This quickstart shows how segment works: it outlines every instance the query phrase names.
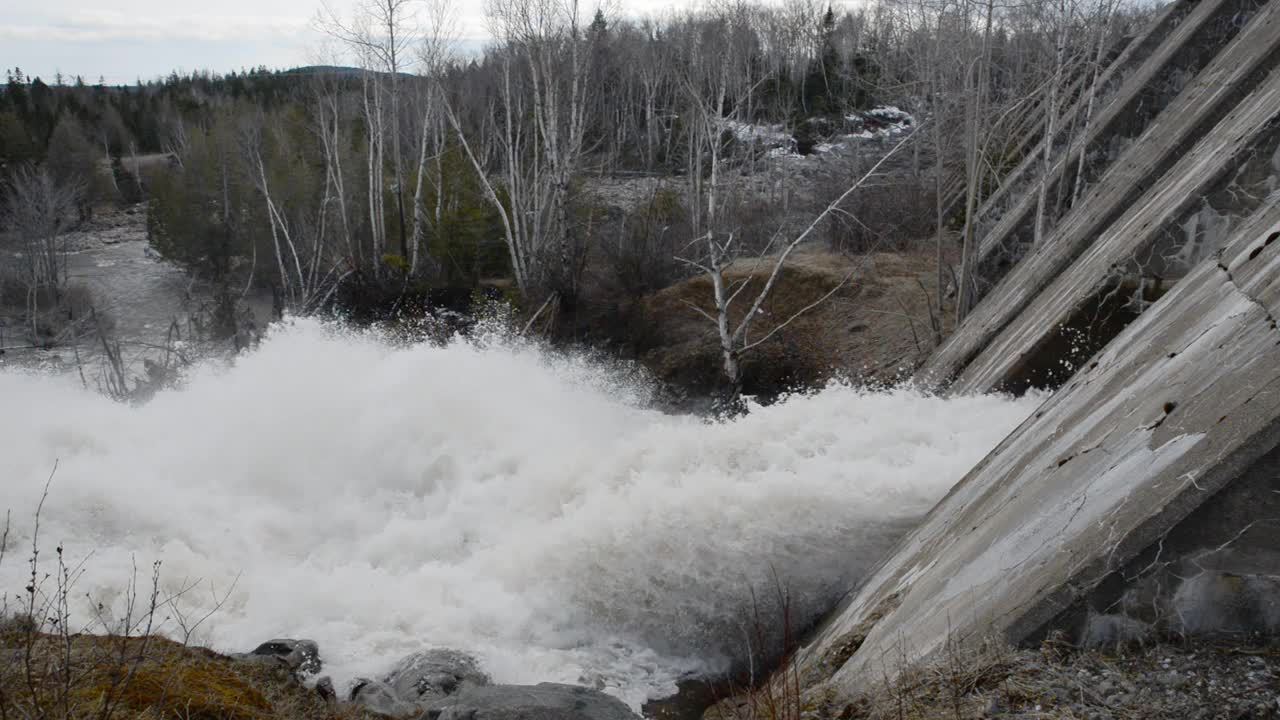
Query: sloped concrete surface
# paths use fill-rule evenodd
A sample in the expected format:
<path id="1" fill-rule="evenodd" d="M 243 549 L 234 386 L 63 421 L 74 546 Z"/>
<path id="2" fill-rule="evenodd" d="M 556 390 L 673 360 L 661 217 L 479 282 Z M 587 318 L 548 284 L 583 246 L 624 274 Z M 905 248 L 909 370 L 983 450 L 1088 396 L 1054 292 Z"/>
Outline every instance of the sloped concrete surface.
<path id="1" fill-rule="evenodd" d="M 1057 183 L 1065 177 L 1070 184 L 1082 152 L 1087 154 L 1085 169 L 1090 183 L 1102 174 L 1117 156 L 1103 149 L 1122 143 L 1124 138 L 1134 138 L 1179 95 L 1165 88 L 1176 88 L 1215 60 L 1215 52 L 1229 43 L 1243 25 L 1238 19 L 1254 5 L 1248 1 L 1209 0 L 1190 1 L 1171 4 L 1149 28 L 1150 37 L 1140 38 L 1110 64 L 1099 79 L 1102 91 L 1096 101 L 1098 106 L 1081 135 L 1059 152 L 1051 163 L 1050 194 L 1057 193 Z M 1028 191 L 1039 182 L 1043 150 L 1043 141 L 1008 175 L 979 212 L 979 226 L 991 226 L 980 234 L 979 260 L 984 260 L 1014 240 L 1014 236 L 1031 233 L 1038 195 Z M 1234 58 L 1234 64 L 1256 62 L 1264 53 L 1247 59 Z M 1143 54 L 1153 37 L 1162 39 L 1153 51 Z M 1063 118 L 1068 119 L 1085 110 L 1074 106 Z M 1212 82 L 1230 83 L 1237 80 L 1210 76 Z M 1070 121 L 1061 123 L 1063 136 L 1072 129 Z M 1139 60 L 1141 64 L 1126 74 L 1126 66 Z M 1109 87 L 1121 77 L 1118 87 Z M 1257 36 L 1247 42 L 1257 44 Z M 1153 160 L 1163 157 L 1153 153 Z"/>
<path id="2" fill-rule="evenodd" d="M 1074 220 L 1108 204 L 1105 193 L 1117 189 L 1107 180 L 1096 187 L 1097 202 L 1083 204 L 1045 243 L 1016 267 L 922 369 L 920 376 L 931 382 L 944 382 L 958 367 L 963 369 L 950 387 L 956 393 L 986 392 L 1004 388 L 1039 351 L 1042 344 L 1059 334 L 1083 305 L 1104 291 L 1118 269 L 1135 262 L 1154 245 L 1163 232 L 1195 212 L 1201 199 L 1230 185 L 1238 169 L 1261 148 L 1269 156 L 1280 134 L 1280 71 L 1272 70 L 1266 80 L 1209 131 L 1194 147 L 1180 155 L 1178 162 L 1105 229 L 1089 228 L 1085 220 Z M 1280 3 L 1273 3 L 1266 19 L 1275 42 L 1280 44 Z M 1125 184 L 1125 166 L 1118 166 L 1111 171 L 1120 187 Z M 1158 123 L 1148 133 L 1158 134 L 1169 131 Z"/>
<path id="3" fill-rule="evenodd" d="M 1273 70 L 1269 78 L 1195 146 L 1165 176 L 1087 249 L 1072 265 L 1052 280 L 1019 315 L 967 366 L 952 386 L 953 393 L 980 393 L 1004 388 L 1035 356 L 1045 342 L 1055 337 L 1084 304 L 1106 291 L 1115 270 L 1135 263 L 1152 247 L 1164 229 L 1180 222 L 1201 198 L 1230 184 L 1236 171 L 1261 147 L 1270 163 L 1280 136 L 1280 70 Z M 1042 256 L 1055 255 L 1055 249 L 1048 246 Z M 1280 38 L 1280 21 L 1272 26 Z M 1029 258 L 1026 267 L 1034 267 L 1033 258 Z"/>
<path id="4" fill-rule="evenodd" d="M 1152 245 L 1165 229 L 1183 219 L 1195 202 L 1229 178 L 1248 150 L 1266 142 L 1277 130 L 1269 126 L 1280 107 L 1280 74 L 1274 71 L 1280 46 L 1280 3 L 1272 2 L 1260 10 L 1226 48 L 1188 85 L 1050 232 L 1043 243 L 1011 270 L 933 355 L 917 375 L 924 384 L 943 387 L 959 377 L 954 392 L 983 392 L 1000 387 L 1026 357 L 1106 281 L 1112 268 Z M 1028 192 L 1007 215 L 1014 224 L 1034 205 L 1034 192 Z M 1122 94 L 1103 114 L 1127 96 Z M 1198 15 L 1181 23 L 1188 27 Z"/>
<path id="5" fill-rule="evenodd" d="M 1235 233 L 1221 253 L 1197 265 L 1173 290 L 1126 329 L 956 486 L 800 653 L 805 681 L 847 696 L 913 662 L 941 652 L 948 642 L 971 642 L 990 633 L 1016 643 L 1032 639 L 1119 575 L 1212 499 L 1228 497 L 1237 482 L 1280 445 L 1280 200 L 1274 195 Z M 1194 592 L 1213 594 L 1213 578 L 1187 586 L 1179 602 L 1194 602 Z"/>
<path id="6" fill-rule="evenodd" d="M 1131 38 L 1119 38 L 1114 49 L 1115 55 L 1097 77 L 1099 90 L 1095 97 L 1095 117 L 1091 119 L 1085 145 L 1106 132 L 1108 126 L 1101 114 L 1110 104 L 1112 97 L 1130 97 L 1125 88 L 1139 88 L 1151 82 L 1150 76 L 1124 84 L 1133 71 L 1154 71 L 1159 66 L 1147 63 L 1153 54 L 1169 48 L 1170 37 L 1176 29 L 1185 32 L 1198 28 L 1200 22 L 1192 15 L 1202 12 L 1207 19 L 1210 4 L 1197 0 L 1177 0 L 1160 9 L 1150 23 L 1136 29 Z M 1028 110 L 1022 119 L 1018 121 L 1012 137 L 1017 138 L 1009 156 L 1024 158 L 983 201 L 977 213 L 980 225 L 1000 215 L 1003 207 L 1032 181 L 1042 161 L 1044 120 L 1040 104 Z M 1071 106 L 1060 117 L 1066 127 L 1087 111 L 1088 101 L 1081 91 L 1088 76 L 1087 70 L 1070 87 L 1069 96 L 1075 96 Z M 943 194 L 945 211 L 949 216 L 964 197 L 965 173 L 957 170 L 947 183 Z"/>

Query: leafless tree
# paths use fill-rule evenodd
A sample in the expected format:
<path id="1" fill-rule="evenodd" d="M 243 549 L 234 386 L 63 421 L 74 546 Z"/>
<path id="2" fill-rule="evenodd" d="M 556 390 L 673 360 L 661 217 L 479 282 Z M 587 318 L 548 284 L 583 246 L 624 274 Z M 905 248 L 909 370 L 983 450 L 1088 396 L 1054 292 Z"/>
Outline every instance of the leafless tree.
<path id="1" fill-rule="evenodd" d="M 21 257 L 19 275 L 27 290 L 27 312 L 34 342 L 39 336 L 38 317 L 42 306 L 53 307 L 60 303 L 67 281 L 67 249 L 61 235 L 77 222 L 77 209 L 84 191 L 83 181 L 73 177 L 58 179 L 46 168 L 35 169 L 23 167 L 13 173 L 6 184 L 2 211 L 4 223 L 16 236 Z"/>
<path id="2" fill-rule="evenodd" d="M 414 0 L 362 0 L 350 19 L 344 19 L 340 13 L 326 4 L 318 20 L 321 29 L 347 45 L 363 69 L 363 109 L 367 128 L 369 204 L 375 258 L 386 250 L 386 221 L 382 200 L 385 189 L 384 171 L 387 159 L 386 141 L 391 140 L 390 158 L 397 215 L 398 253 L 401 258 L 408 258 L 410 253 L 406 219 L 404 157 L 402 152 L 401 89 L 411 62 L 419 31 Z"/>
<path id="3" fill-rule="evenodd" d="M 574 196 L 573 183 L 582 165 L 591 89 L 587 76 L 592 38 L 582 30 L 582 10 L 577 0 L 491 0 L 486 10 L 493 32 L 504 44 L 492 52 L 499 71 L 498 96 L 491 101 L 483 128 L 468 134 L 455 107 L 446 108 L 447 116 L 472 166 L 482 182 L 487 197 L 501 218 L 515 281 L 522 293 L 576 293 L 580 249 L 572 216 Z M 499 171 L 492 174 L 483 158 L 485 144 L 492 144 Z"/>
<path id="4" fill-rule="evenodd" d="M 273 196 L 273 184 L 264 154 L 265 136 L 274 132 L 263 114 L 243 119 L 239 128 L 238 141 L 254 185 L 265 206 L 280 287 L 289 309 L 302 312 L 311 310 L 327 298 L 347 271 L 328 245 L 325 231 L 327 214 L 326 207 L 332 187 L 329 182 L 324 183 L 325 196 L 321 199 L 318 216 L 313 223 L 302 219 L 291 220 L 288 211 Z"/>
<path id="5" fill-rule="evenodd" d="M 714 21 L 700 37 L 691 38 L 679 59 L 680 69 L 677 74 L 683 86 L 688 145 L 688 174 L 695 237 L 679 260 L 709 277 L 712 288 L 712 311 L 690 302 L 692 309 L 714 325 L 718 337 L 722 368 L 730 395 L 737 395 L 742 385 L 742 358 L 838 291 L 842 283 L 791 316 L 751 334 L 762 307 L 778 285 L 783 271 L 798 248 L 812 238 L 816 229 L 881 169 L 882 165 L 913 140 L 914 133 L 903 138 L 866 172 L 852 183 L 799 232 L 785 240 L 778 234 L 759 252 L 759 260 L 769 269 L 763 283 L 752 286 L 753 276 L 730 282 L 725 272 L 731 264 L 746 254 L 725 215 L 727 198 L 736 175 L 745 171 L 741 155 L 732 163 L 724 157 L 726 124 L 736 120 L 756 82 L 749 76 L 743 76 L 735 56 L 745 49 L 729 41 L 747 16 L 732 5 L 724 4 L 715 9 Z M 734 321 L 734 305 L 741 299 L 746 307 L 739 320 Z"/>

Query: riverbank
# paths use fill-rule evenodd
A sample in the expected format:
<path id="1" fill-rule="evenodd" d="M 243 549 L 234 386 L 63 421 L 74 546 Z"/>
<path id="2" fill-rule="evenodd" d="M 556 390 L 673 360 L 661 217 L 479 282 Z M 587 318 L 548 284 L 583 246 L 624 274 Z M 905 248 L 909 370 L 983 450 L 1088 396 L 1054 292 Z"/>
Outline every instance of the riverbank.
<path id="1" fill-rule="evenodd" d="M 611 720 L 635 716 L 596 689 L 561 685 L 506 686 L 490 684 L 483 668 L 461 653 L 434 649 L 409 656 L 389 675 L 339 695 L 324 675 L 321 657 L 307 641 L 271 641 L 249 653 L 228 655 L 154 636 L 66 635 L 33 633 L 30 625 L 11 618 L 0 625 L 0 699 L 8 716 L 71 719 L 177 718 L 203 720 L 366 720 L 441 716 L 442 709 L 464 705 L 479 718 L 531 720 L 547 717 Z M 1242 637 L 1194 640 L 1172 638 L 1141 645 L 1079 649 L 1051 640 L 1032 650 L 993 644 L 974 652 L 954 653 L 929 666 L 905 669 L 893 683 L 870 686 L 850 701 L 775 688 L 741 692 L 702 711 L 703 706 L 731 693 L 731 684 L 711 681 L 690 686 L 685 700 L 646 704 L 643 717 L 659 720 L 903 720 L 960 720 L 986 718 L 1118 720 L 1124 718 L 1159 718 L 1259 720 L 1280 718 L 1280 641 Z M 557 714 L 544 705 L 570 698 Z M 482 701 L 504 707 L 477 708 Z"/>
<path id="2" fill-rule="evenodd" d="M 0 701 L 5 707 L 0 716 L 54 718 L 60 720 L 146 718 L 181 718 L 193 720 L 267 720 L 271 719 L 352 720 L 378 717 L 353 704 L 339 702 L 306 685 L 286 660 L 273 657 L 238 659 L 157 636 L 62 635 L 40 632 L 28 621 L 9 617 L 0 626 Z"/>
<path id="3" fill-rule="evenodd" d="M 374 718 L 413 718 L 456 720 L 640 720 L 619 700 L 591 687 L 564 684 L 494 685 L 474 657 L 452 650 L 433 648 L 407 655 L 388 673 L 374 679 L 362 678 L 340 697 L 325 669 L 318 645 L 310 640 L 273 639 L 246 653 L 224 654 L 146 633 L 161 609 L 151 604 L 132 629 L 126 620 L 120 635 L 67 634 L 55 618 L 37 621 L 27 614 L 2 619 L 0 627 L 0 718 L 16 717 L 49 720 L 123 720 L 129 718 L 189 720 L 370 720 Z"/>
<path id="4" fill-rule="evenodd" d="M 777 679 L 773 688 L 740 693 L 707 709 L 703 720 L 794 720 L 805 719 L 876 720 L 961 720 L 991 718 L 1101 720 L 1179 718 L 1186 720 L 1260 720 L 1280 717 L 1280 640 L 1244 636 L 1194 639 L 1172 637 L 1151 643 L 1081 649 L 1050 639 L 1037 648 L 1016 649 L 995 642 L 972 652 L 954 651 L 932 664 L 902 669 L 887 659 L 885 676 L 897 679 L 863 688 L 854 697 L 841 699 L 803 687 L 784 690 Z M 660 715 L 665 720 L 690 716 Z"/>

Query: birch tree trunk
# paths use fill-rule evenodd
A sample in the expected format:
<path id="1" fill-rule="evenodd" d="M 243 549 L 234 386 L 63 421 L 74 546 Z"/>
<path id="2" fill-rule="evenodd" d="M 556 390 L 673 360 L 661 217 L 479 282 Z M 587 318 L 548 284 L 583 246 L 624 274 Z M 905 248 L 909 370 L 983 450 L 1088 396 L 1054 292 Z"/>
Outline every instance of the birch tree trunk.
<path id="1" fill-rule="evenodd" d="M 1043 244 L 1046 219 L 1046 212 L 1048 188 L 1051 180 L 1052 154 L 1055 143 L 1056 126 L 1058 118 L 1059 92 L 1064 72 L 1066 48 L 1070 29 L 1071 19 L 1068 14 L 1065 0 L 1060 0 L 1057 15 L 1058 28 L 1053 75 L 1046 89 L 1045 120 L 1041 173 L 1037 197 L 1037 205 L 1034 222 L 1034 246 Z"/>

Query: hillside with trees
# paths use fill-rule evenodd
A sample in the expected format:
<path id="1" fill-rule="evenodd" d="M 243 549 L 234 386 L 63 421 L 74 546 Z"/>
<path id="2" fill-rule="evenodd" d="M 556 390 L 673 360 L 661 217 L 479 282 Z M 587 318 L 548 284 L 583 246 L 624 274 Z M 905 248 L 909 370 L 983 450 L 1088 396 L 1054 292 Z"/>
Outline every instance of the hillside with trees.
<path id="1" fill-rule="evenodd" d="M 753 387 L 750 358 L 802 355 L 826 322 L 851 322 L 832 302 L 864 303 L 887 254 L 913 261 L 876 316 L 910 331 L 915 349 L 891 360 L 911 369 L 989 285 L 975 259 L 975 228 L 982 205 L 1000 194 L 1009 171 L 1035 161 L 1039 137 L 1071 139 L 1087 130 L 1093 107 L 1107 91 L 1099 73 L 1149 11 L 1110 0 L 1036 0 L 1026 3 L 884 0 L 844 12 L 807 0 L 772 5 L 718 1 L 701 10 L 641 20 L 580 6 L 575 0 L 492 0 L 486 8 L 492 40 L 481 54 L 461 54 L 454 45 L 450 8 L 436 1 L 368 0 L 353 8 L 323 9 L 316 22 L 340 47 L 330 64 L 292 70 L 189 74 L 118 88 L 60 77 L 50 83 L 13 69 L 0 96 L 0 166 L 9 250 L 0 269 L 0 300 L 24 314 L 32 343 L 65 339 L 56 322 L 34 320 L 66 305 L 64 233 L 102 208 L 145 201 L 147 239 L 160 255 L 218 290 L 226 334 L 235 333 L 235 306 L 249 289 L 271 290 L 279 313 L 339 312 L 359 321 L 390 321 L 434 307 L 470 310 L 474 297 L 504 298 L 520 309 L 526 329 L 560 341 L 611 347 L 636 357 L 679 336 L 704 344 L 698 386 L 777 391 L 787 375 Z M 1060 216 L 1081 191 L 1041 188 L 1036 229 Z M 849 370 L 824 359 L 804 380 Z M 663 375 L 688 378 L 689 368 L 675 367 Z M 825 312 L 833 319 L 804 323 L 805 316 Z"/>

